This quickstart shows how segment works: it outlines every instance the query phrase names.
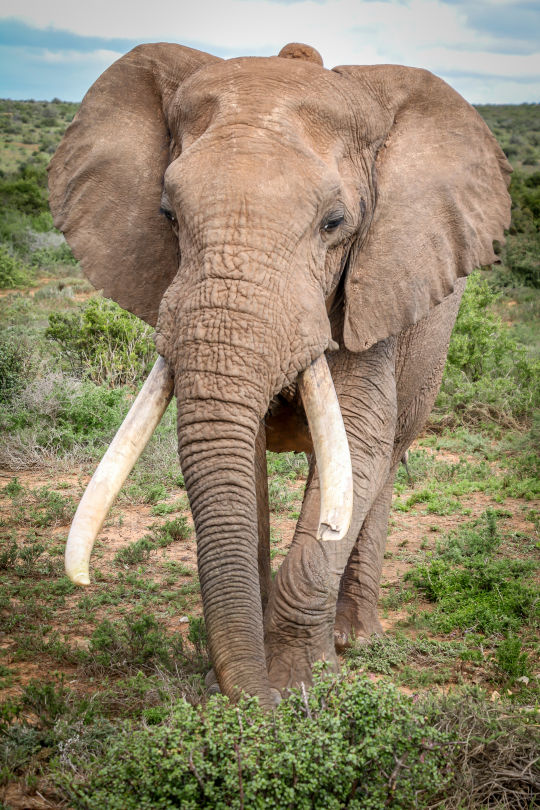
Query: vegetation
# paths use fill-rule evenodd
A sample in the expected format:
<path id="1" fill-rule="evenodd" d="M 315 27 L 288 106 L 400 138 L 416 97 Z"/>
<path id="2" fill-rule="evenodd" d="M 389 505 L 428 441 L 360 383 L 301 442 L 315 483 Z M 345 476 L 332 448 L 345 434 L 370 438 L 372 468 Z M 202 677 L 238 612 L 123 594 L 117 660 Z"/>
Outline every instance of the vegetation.
<path id="1" fill-rule="evenodd" d="M 77 105 L 62 103 L 0 101 L 0 512 L 0 807 L 23 809 L 41 801 L 55 807 L 192 807 L 531 808 L 538 795 L 538 624 L 539 482 L 540 290 L 538 257 L 540 122 L 537 105 L 479 107 L 514 165 L 512 223 L 498 269 L 478 272 L 468 284 L 452 340 L 442 388 L 429 426 L 398 472 L 383 574 L 380 607 L 387 634 L 348 650 L 346 671 L 339 677 L 319 669 L 313 690 L 296 692 L 269 717 L 251 699 L 233 707 L 221 697 L 205 698 L 204 677 L 209 668 L 191 515 L 176 452 L 176 407 L 172 404 L 113 508 L 94 550 L 93 584 L 83 593 L 64 577 L 62 556 L 69 524 L 87 479 L 126 412 L 155 354 L 149 328 L 91 290 L 60 234 L 54 231 L 46 201 L 46 164 Z M 299 513 L 308 467 L 305 455 L 268 453 L 271 560 L 278 567 Z"/>
<path id="2" fill-rule="evenodd" d="M 156 353 L 151 328 L 118 306 L 115 302 L 94 296 L 75 312 L 53 312 L 49 317 L 49 326 L 44 335 L 57 342 L 62 350 L 62 356 L 68 360 L 73 371 L 99 384 L 106 383 L 111 386 L 128 385 L 144 381 L 156 359 Z"/>

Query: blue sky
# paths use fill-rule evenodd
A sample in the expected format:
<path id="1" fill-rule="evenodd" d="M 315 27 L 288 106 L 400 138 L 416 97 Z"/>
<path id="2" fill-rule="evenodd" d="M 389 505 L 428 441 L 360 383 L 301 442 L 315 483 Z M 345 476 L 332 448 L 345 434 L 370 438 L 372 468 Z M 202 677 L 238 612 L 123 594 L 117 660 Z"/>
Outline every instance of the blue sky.
<path id="1" fill-rule="evenodd" d="M 117 58 L 140 42 L 166 41 L 184 44 L 225 57 L 276 54 L 285 43 L 298 40 L 315 46 L 321 52 L 325 65 L 395 63 L 427 68 L 448 81 L 472 103 L 520 103 L 540 100 L 540 0 L 369 0 L 161 0 L 157 3 L 121 0 L 0 0 L 0 97 L 80 100 L 93 81 Z"/>

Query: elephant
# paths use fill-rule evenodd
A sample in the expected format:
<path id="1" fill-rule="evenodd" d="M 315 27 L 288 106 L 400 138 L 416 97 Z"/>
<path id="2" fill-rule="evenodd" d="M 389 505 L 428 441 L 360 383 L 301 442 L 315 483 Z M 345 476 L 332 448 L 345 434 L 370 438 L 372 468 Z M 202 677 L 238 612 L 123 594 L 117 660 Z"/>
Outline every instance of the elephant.
<path id="1" fill-rule="evenodd" d="M 75 582 L 88 583 L 88 560 L 93 542 L 111 502 L 174 391 L 178 407 L 178 451 L 196 531 L 198 567 L 210 655 L 220 690 L 233 699 L 245 691 L 269 710 L 291 688 L 312 682 L 312 664 L 321 660 L 336 669 L 339 653 L 351 643 L 381 632 L 377 602 L 394 475 L 409 446 L 424 427 L 440 385 L 451 333 L 468 273 L 496 261 L 493 241 L 503 241 L 510 214 L 509 163 L 479 114 L 445 82 L 426 70 L 394 65 L 324 67 L 320 54 L 310 46 L 291 42 L 277 56 L 222 59 L 175 43 L 141 44 L 110 66 L 88 91 L 49 166 L 50 203 L 54 218 L 94 286 L 155 328 L 159 364 L 143 388 L 157 406 L 145 411 L 142 392 L 120 431 L 80 506 L 66 548 L 67 571 Z M 270 566 L 266 450 L 308 452 L 309 474 L 292 545 L 273 579 Z"/>

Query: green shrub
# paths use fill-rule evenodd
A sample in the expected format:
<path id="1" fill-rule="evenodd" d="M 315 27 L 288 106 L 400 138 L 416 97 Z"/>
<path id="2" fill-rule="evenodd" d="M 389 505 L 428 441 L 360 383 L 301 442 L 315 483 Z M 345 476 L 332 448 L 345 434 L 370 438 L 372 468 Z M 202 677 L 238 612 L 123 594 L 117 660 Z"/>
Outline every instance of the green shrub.
<path id="1" fill-rule="evenodd" d="M 20 258 L 27 260 L 30 256 L 35 244 L 35 233 L 44 233 L 50 231 L 53 226 L 51 214 L 47 211 L 34 215 L 25 214 L 17 209 L 8 208 L 4 209 L 0 208 L 0 241 Z"/>
<path id="2" fill-rule="evenodd" d="M 292 504 L 297 498 L 298 494 L 289 487 L 288 480 L 277 476 L 269 479 L 268 486 L 269 508 L 272 513 L 287 513 Z"/>
<path id="3" fill-rule="evenodd" d="M 497 649 L 496 654 L 496 662 L 498 667 L 502 674 L 512 682 L 521 677 L 526 677 L 530 675 L 530 671 L 529 658 L 527 652 L 522 649 L 522 644 L 519 638 L 513 634 L 509 634 L 501 643 Z"/>
<path id="4" fill-rule="evenodd" d="M 88 651 L 81 653 L 82 664 L 85 670 L 92 673 L 117 672 L 154 672 L 158 666 L 173 672 L 178 664 L 185 663 L 185 657 L 182 636 L 178 634 L 168 637 L 164 628 L 151 614 L 141 615 L 133 614 L 127 616 L 120 622 L 105 620 L 100 623 L 92 635 Z"/>
<path id="5" fill-rule="evenodd" d="M 45 335 L 57 342 L 74 369 L 86 376 L 95 383 L 112 385 L 133 384 L 146 377 L 156 357 L 151 328 L 110 300 L 94 296 L 78 312 L 52 313 L 49 317 L 49 325 Z"/>
<path id="6" fill-rule="evenodd" d="M 540 362 L 528 359 L 525 347 L 517 343 L 511 335 L 510 330 L 489 308 L 497 297 L 486 281 L 477 272 L 469 278 L 451 340 L 442 385 L 436 404 L 436 413 L 447 421 L 452 420 L 467 424 L 500 422 L 511 426 L 529 421 L 540 400 Z"/>
<path id="7" fill-rule="evenodd" d="M 512 219 L 506 245 L 503 249 L 501 257 L 511 280 L 515 283 L 537 288 L 540 286 L 540 172 L 536 171 L 532 174 L 526 175 L 520 172 L 514 172 L 510 188 L 512 199 Z"/>
<path id="8" fill-rule="evenodd" d="M 30 353 L 25 345 L 6 334 L 0 334 L 0 404 L 8 404 L 22 391 L 27 381 L 31 365 Z"/>
<path id="9" fill-rule="evenodd" d="M 127 566 L 137 565 L 148 560 L 152 551 L 157 548 L 156 543 L 147 535 L 119 550 L 115 556 L 114 561 L 119 564 Z"/>
<path id="10" fill-rule="evenodd" d="M 112 390 L 103 386 L 99 386 L 87 381 L 76 381 L 69 386 L 69 381 L 59 379 L 53 381 L 49 391 L 46 385 L 41 398 L 40 386 L 41 381 L 37 380 L 27 398 L 30 406 L 39 404 L 41 399 L 48 409 L 49 421 L 53 422 L 58 432 L 58 438 L 66 450 L 72 447 L 76 442 L 88 440 L 117 426 L 121 413 L 120 408 L 124 405 L 126 398 L 125 392 L 121 389 Z M 34 414 L 23 411 L 13 417 L 14 424 L 23 426 L 34 421 Z M 32 402 L 32 394 L 36 399 Z"/>
<path id="11" fill-rule="evenodd" d="M 122 421 L 128 409 L 129 403 L 126 389 L 99 386 L 89 381 L 74 380 L 56 372 L 33 380 L 8 403 L 0 407 L 0 432 L 4 433 L 0 446 L 0 464 L 10 469 L 23 469 L 43 462 L 44 458 L 52 454 L 61 455 L 84 447 L 86 456 L 101 453 Z"/>
<path id="12" fill-rule="evenodd" d="M 276 453 L 267 451 L 267 467 L 269 476 L 277 475 L 282 478 L 293 480 L 299 478 L 307 478 L 309 469 L 305 453 L 296 453 L 292 452 L 282 453 Z"/>
<path id="13" fill-rule="evenodd" d="M 47 183 L 45 169 L 41 165 L 28 163 L 21 167 L 14 175 L 0 179 L 0 205 L 4 208 L 16 209 L 25 214 L 35 215 L 48 211 Z"/>
<path id="14" fill-rule="evenodd" d="M 15 256 L 11 255 L 6 246 L 0 243 L 0 288 L 5 289 L 14 289 L 18 287 L 22 287 L 29 284 L 30 280 L 29 274 L 22 261 Z"/>
<path id="15" fill-rule="evenodd" d="M 67 243 L 63 241 L 60 245 L 43 247 L 33 251 L 30 260 L 30 264 L 35 267 L 46 268 L 59 264 L 64 265 L 77 265 L 77 261 L 73 255 Z"/>
<path id="16" fill-rule="evenodd" d="M 23 710 L 30 711 L 36 716 L 38 725 L 43 728 L 49 728 L 53 726 L 58 718 L 64 714 L 67 708 L 66 699 L 67 690 L 65 689 L 63 675 L 57 681 L 49 682 L 33 679 L 25 687 L 20 702 Z"/>
<path id="17" fill-rule="evenodd" d="M 115 555 L 115 562 L 125 565 L 130 566 L 139 564 L 148 560 L 152 551 L 168 546 L 177 541 L 188 538 L 191 534 L 191 530 L 185 517 L 181 516 L 160 525 L 156 525 L 152 526 L 152 534 L 146 535 L 122 549 Z"/>
<path id="18" fill-rule="evenodd" d="M 374 684 L 366 677 L 344 678 L 326 675 L 318 678 L 309 693 L 295 691 L 289 700 L 283 701 L 273 714 L 262 712 L 256 699 L 243 698 L 237 707 L 221 696 L 212 697 L 205 707 L 193 707 L 181 701 L 164 724 L 135 729 L 118 728 L 93 764 L 87 780 L 75 780 L 72 773 L 62 780 L 74 808 L 106 806 L 111 810 L 175 808 L 284 808 L 338 810 L 344 806 L 358 810 L 380 810 L 385 807 L 406 809 L 425 805 L 429 796 L 448 782 L 450 774 L 445 768 L 447 738 L 436 731 L 410 701 L 389 684 Z"/>
<path id="19" fill-rule="evenodd" d="M 447 538 L 425 562 L 418 564 L 406 574 L 406 578 L 430 601 L 435 603 L 435 611 L 425 614 L 425 620 L 437 630 L 446 633 L 458 628 L 488 633 L 502 632 L 519 629 L 524 623 L 536 624 L 539 613 L 538 589 L 531 583 L 531 574 L 534 569 L 534 562 L 497 557 L 496 552 L 502 542 L 498 533 L 495 514 L 489 509 L 481 517 L 451 534 Z"/>

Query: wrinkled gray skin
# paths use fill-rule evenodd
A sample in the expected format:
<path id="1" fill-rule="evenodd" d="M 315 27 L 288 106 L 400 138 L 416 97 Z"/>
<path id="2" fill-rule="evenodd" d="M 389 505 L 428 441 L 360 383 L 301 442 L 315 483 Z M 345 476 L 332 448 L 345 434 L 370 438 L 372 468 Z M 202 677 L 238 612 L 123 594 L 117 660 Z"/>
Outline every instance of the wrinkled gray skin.
<path id="1" fill-rule="evenodd" d="M 425 423 L 440 384 L 447 348 L 466 276 L 473 268 L 494 261 L 492 241 L 501 238 L 509 218 L 508 163 L 477 113 L 445 83 L 425 71 L 394 66 L 323 68 L 319 55 L 307 46 L 289 45 L 277 57 L 222 60 L 175 44 L 140 46 L 113 65 L 90 90 L 50 166 L 51 208 L 89 278 L 119 303 L 157 327 L 156 345 L 174 373 L 178 410 L 179 455 L 196 527 L 200 582 L 213 664 L 221 690 L 232 697 L 240 687 L 270 707 L 275 692 L 310 680 L 312 663 L 322 658 L 337 666 L 336 654 L 353 638 L 381 632 L 377 601 L 393 480 L 399 460 Z M 340 346 L 327 354 L 350 446 L 354 480 L 354 504 L 351 528 L 343 541 L 318 542 L 319 490 L 313 461 L 301 514 L 289 554 L 272 582 L 270 577 L 265 449 L 311 451 L 311 441 L 295 384 L 298 374 L 329 347 L 331 339 Z"/>

